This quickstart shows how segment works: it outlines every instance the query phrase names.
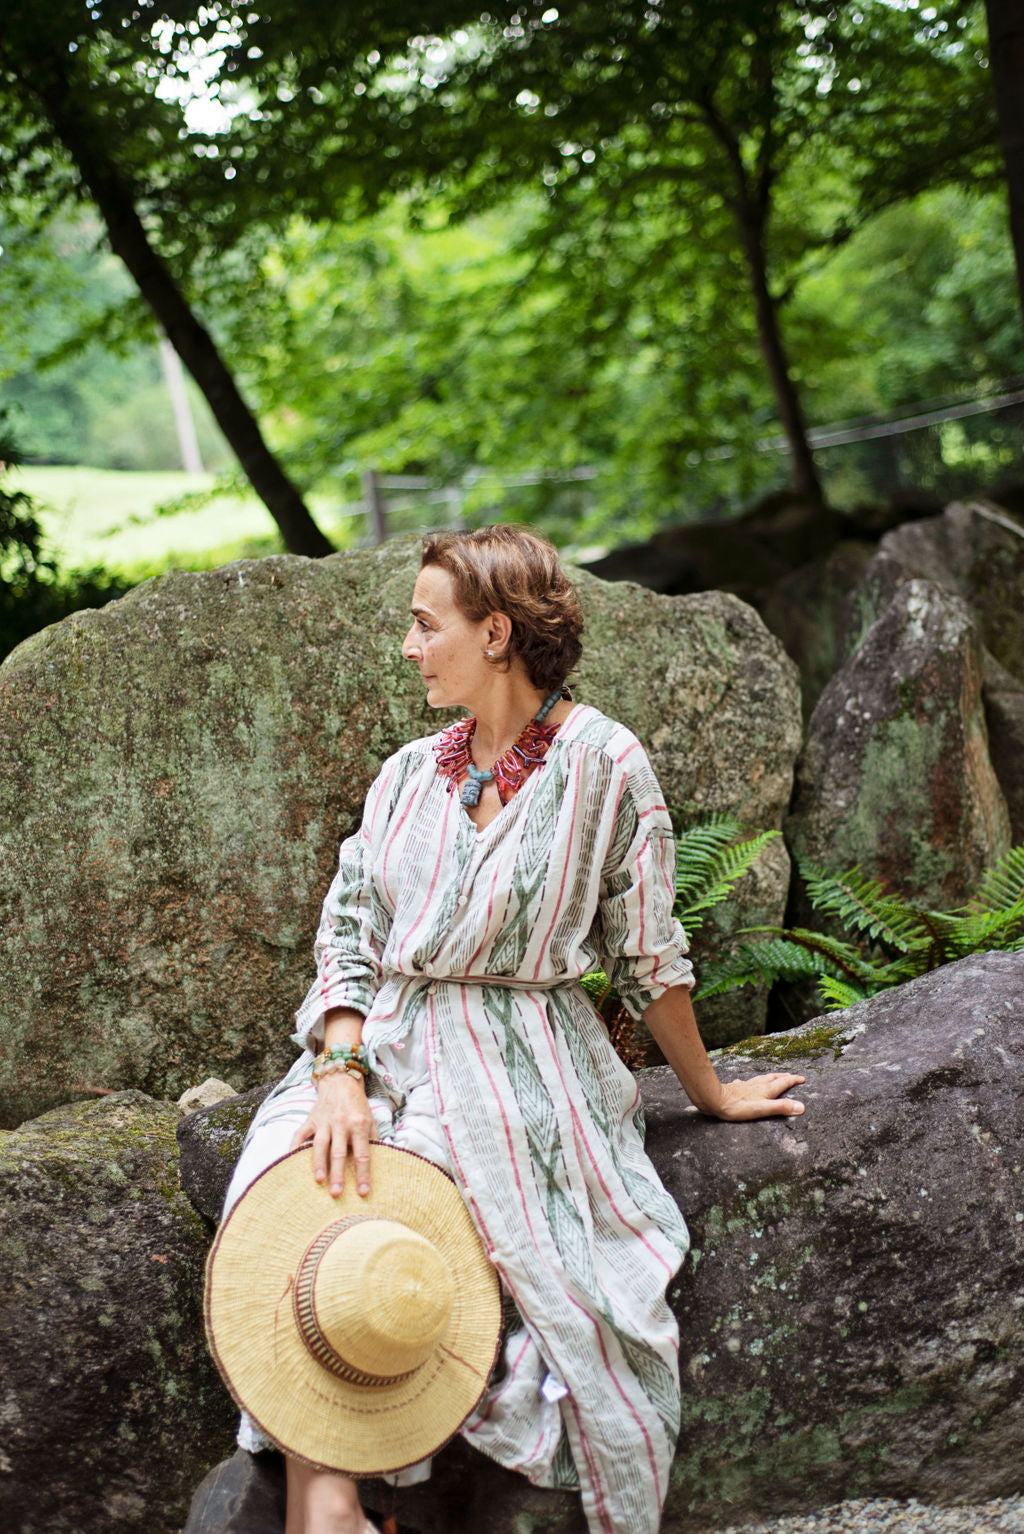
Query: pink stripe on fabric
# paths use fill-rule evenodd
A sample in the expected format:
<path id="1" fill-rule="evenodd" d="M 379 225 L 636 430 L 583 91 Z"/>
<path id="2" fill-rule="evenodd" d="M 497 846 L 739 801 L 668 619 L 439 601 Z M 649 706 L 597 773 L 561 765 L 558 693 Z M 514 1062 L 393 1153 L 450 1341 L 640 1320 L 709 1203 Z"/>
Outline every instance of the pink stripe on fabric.
<path id="1" fill-rule="evenodd" d="M 653 804 L 638 812 L 637 817 L 639 821 L 655 813 L 668 813 L 666 805 L 660 803 Z"/>
<path id="2" fill-rule="evenodd" d="M 439 1110 L 439 1115 L 454 1166 L 459 1173 L 461 1190 L 472 1209 L 476 1226 L 488 1258 L 501 1274 L 501 1269 L 494 1258 L 494 1245 L 477 1203 L 473 1196 L 446 1121 L 446 1105 L 436 1064 L 433 1042 L 436 1033 L 433 1003 L 429 1005 L 428 1029 L 425 1044 L 431 1082 Z"/>
<path id="3" fill-rule="evenodd" d="M 634 739 L 631 743 L 619 756 L 615 758 L 616 762 L 621 765 L 635 750 L 642 750 L 639 741 Z"/>
<path id="4" fill-rule="evenodd" d="M 667 1263 L 663 1256 L 652 1247 L 643 1232 L 636 1228 L 620 1211 L 603 1177 L 596 1158 L 588 1140 L 580 1116 L 571 1096 L 554 1043 L 554 1037 L 547 1017 L 546 1008 L 538 999 L 534 1001 L 542 1017 L 543 1031 L 556 1072 L 565 1091 L 574 1127 L 574 1137 L 580 1136 L 590 1164 L 610 1208 L 622 1226 L 636 1237 L 666 1271 L 669 1277 L 674 1276 L 676 1268 Z M 634 1108 L 639 1092 L 638 1087 L 633 1100 Z"/>
<path id="5" fill-rule="evenodd" d="M 578 1408 L 571 1394 L 567 1398 L 575 1420 L 580 1446 L 586 1460 L 589 1473 L 590 1487 L 595 1503 L 595 1510 L 601 1522 L 601 1527 L 608 1534 L 616 1534 L 614 1523 L 610 1520 L 601 1479 L 589 1445 L 589 1440 L 582 1423 Z"/>
<path id="6" fill-rule="evenodd" d="M 516 1159 L 510 1127 L 504 1104 L 501 1098 L 486 1060 L 477 1035 L 472 1024 L 466 998 L 465 987 L 461 987 L 462 1010 L 467 1032 L 486 1075 L 494 1097 L 494 1102 L 499 1111 L 508 1149 L 517 1189 L 528 1229 L 535 1248 L 540 1252 L 540 1247 L 530 1219 L 529 1209 L 524 1192 L 518 1163 Z"/>
<path id="7" fill-rule="evenodd" d="M 601 1325 L 597 1318 L 589 1314 L 570 1293 L 566 1290 L 568 1300 L 589 1319 L 596 1332 L 599 1345 L 606 1372 L 614 1383 L 617 1392 L 640 1429 L 647 1448 L 648 1459 L 655 1485 L 656 1496 L 661 1507 L 663 1499 L 657 1465 L 657 1457 L 645 1424 L 622 1387 L 618 1376 L 611 1364 L 606 1349 Z"/>
<path id="8" fill-rule="evenodd" d="M 645 906 L 646 902 L 644 880 L 642 854 L 636 860 L 637 878 L 636 888 L 639 907 L 639 919 L 638 942 L 639 953 L 643 954 L 644 950 L 645 928 Z M 644 850 L 650 845 L 648 841 Z"/>
<path id="9" fill-rule="evenodd" d="M 445 856 L 445 839 L 454 796 L 448 795 L 446 799 L 445 811 L 440 833 L 437 842 L 437 855 L 431 875 L 431 881 L 423 905 L 410 925 L 396 955 L 395 968 L 401 970 L 405 953 L 412 944 L 413 936 L 421 926 L 431 908 L 432 900 Z"/>
<path id="10" fill-rule="evenodd" d="M 569 859 L 563 860 L 562 877 L 551 921 L 540 946 L 532 978 L 537 979 L 543 966 L 544 956 L 560 913 L 568 875 Z M 580 796 L 580 779 L 582 763 L 582 756 L 577 754 L 575 762 L 574 789 L 572 801 L 572 810 L 568 838 L 568 845 L 572 846 Z"/>

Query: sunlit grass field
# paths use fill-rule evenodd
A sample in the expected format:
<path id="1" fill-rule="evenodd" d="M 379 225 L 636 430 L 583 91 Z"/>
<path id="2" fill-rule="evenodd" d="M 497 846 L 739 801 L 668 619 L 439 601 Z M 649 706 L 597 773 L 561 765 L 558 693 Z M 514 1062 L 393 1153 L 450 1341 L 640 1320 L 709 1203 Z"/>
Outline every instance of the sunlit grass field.
<path id="1" fill-rule="evenodd" d="M 276 527 L 261 501 L 252 492 L 219 494 L 201 504 L 217 483 L 214 475 L 181 472 L 125 472 L 78 467 L 25 466 L 10 472 L 10 487 L 24 490 L 31 496 L 51 554 L 65 571 L 100 566 L 135 580 L 168 568 L 208 568 L 233 559 L 284 552 Z M 312 496 L 310 506 L 327 535 L 340 546 L 359 530 L 350 522 L 338 523 L 324 504 Z M 186 496 L 197 504 L 161 511 Z"/>

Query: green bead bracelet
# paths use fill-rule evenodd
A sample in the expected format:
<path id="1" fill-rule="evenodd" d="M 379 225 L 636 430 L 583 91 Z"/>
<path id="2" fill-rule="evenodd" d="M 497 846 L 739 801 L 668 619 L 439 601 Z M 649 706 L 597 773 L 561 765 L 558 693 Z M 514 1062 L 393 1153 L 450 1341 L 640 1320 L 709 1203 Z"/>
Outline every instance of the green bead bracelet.
<path id="1" fill-rule="evenodd" d="M 367 1051 L 363 1045 L 354 1047 L 345 1044 L 328 1047 L 314 1058 L 313 1080 L 317 1081 L 323 1076 L 333 1071 L 345 1071 L 357 1074 L 364 1079 L 370 1074 L 370 1063 Z"/>

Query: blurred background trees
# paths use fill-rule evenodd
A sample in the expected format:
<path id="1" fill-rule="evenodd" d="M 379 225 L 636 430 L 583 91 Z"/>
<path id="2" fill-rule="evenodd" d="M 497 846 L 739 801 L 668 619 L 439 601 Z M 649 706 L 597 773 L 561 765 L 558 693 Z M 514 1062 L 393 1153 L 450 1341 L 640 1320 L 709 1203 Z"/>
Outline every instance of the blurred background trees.
<path id="1" fill-rule="evenodd" d="M 0 310 L 0 390 L 24 449 L 37 461 L 155 469 L 172 462 L 176 444 L 155 344 L 163 327 L 198 381 L 191 392 L 207 466 L 229 462 L 218 421 L 292 550 L 320 554 L 339 536 L 328 508 L 354 500 L 365 468 L 453 483 L 472 473 L 463 514 L 530 516 L 575 548 L 645 535 L 664 521 L 731 514 L 787 481 L 806 503 L 853 503 L 885 492 L 860 456 L 813 449 L 813 426 L 1005 390 L 1022 374 L 1022 336 L 984 5 L 872 0 L 849 6 L 713 0 L 432 7 L 288 0 L 265 16 L 251 6 L 178 0 L 158 11 L 132 0 L 92 7 L 12 0 L 0 39 Z M 920 476 L 1007 474 L 1019 456 L 1021 414 L 980 441 L 968 425 L 947 431 Z M 502 494 L 485 473 L 586 468 L 594 478 Z"/>

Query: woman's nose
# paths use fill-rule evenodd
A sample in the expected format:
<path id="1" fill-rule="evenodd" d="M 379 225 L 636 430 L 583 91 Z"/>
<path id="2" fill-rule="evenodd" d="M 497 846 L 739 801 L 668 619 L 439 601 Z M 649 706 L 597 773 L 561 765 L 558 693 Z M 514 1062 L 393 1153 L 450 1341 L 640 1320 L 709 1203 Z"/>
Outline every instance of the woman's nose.
<path id="1" fill-rule="evenodd" d="M 417 652 L 415 625 L 411 626 L 404 639 L 401 650 L 402 657 L 409 660 L 414 659 Z"/>

